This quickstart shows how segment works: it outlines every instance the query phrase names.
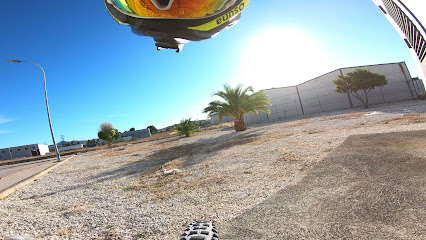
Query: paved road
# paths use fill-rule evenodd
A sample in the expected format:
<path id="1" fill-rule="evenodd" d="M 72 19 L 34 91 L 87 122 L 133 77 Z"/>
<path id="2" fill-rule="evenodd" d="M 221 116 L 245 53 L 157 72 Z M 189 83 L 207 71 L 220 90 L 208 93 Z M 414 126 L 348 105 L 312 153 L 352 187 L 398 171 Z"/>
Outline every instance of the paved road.
<path id="1" fill-rule="evenodd" d="M 351 136 L 341 145 L 313 168 L 304 179 L 294 185 L 286 187 L 269 199 L 232 220 L 229 224 L 219 227 L 221 231 L 221 238 L 230 240 L 255 239 L 426 239 L 426 143 L 425 139 L 426 131 L 419 131 Z"/>
<path id="2" fill-rule="evenodd" d="M 56 158 L 52 158 L 50 159 L 46 159 L 35 161 L 28 162 L 15 164 L 9 165 L 0 166 L 0 179 L 24 170 L 30 168 L 34 167 L 51 162 L 56 160 Z"/>
<path id="3" fill-rule="evenodd" d="M 51 158 L 47 159 L 9 165 L 0 166 L 0 193 L 10 189 L 19 183 L 57 164 L 56 158 Z M 69 156 L 61 159 L 65 160 L 71 156 Z"/>

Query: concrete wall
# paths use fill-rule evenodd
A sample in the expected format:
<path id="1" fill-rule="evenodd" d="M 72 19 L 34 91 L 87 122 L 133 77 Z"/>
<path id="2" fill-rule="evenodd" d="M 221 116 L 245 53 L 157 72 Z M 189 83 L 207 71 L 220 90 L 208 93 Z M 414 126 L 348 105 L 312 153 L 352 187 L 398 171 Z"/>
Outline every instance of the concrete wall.
<path id="1" fill-rule="evenodd" d="M 78 144 L 76 145 L 69 146 L 63 147 L 61 147 L 57 150 L 60 152 L 68 150 L 77 149 L 79 149 L 84 148 L 83 144 Z"/>
<path id="2" fill-rule="evenodd" d="M 335 86 L 333 82 L 339 75 L 343 75 L 360 68 L 368 69 L 372 72 L 380 73 L 385 75 L 388 81 L 388 85 L 371 90 L 369 94 L 369 105 L 406 100 L 417 98 L 417 94 L 407 67 L 404 62 L 400 63 L 395 63 L 354 67 L 339 69 L 323 75 L 311 80 L 296 86 L 282 88 L 262 90 L 270 99 L 273 105 L 268 109 L 272 112 L 269 116 L 265 113 L 261 112 L 257 115 L 249 112 L 245 117 L 246 124 L 251 124 L 272 121 L 317 113 L 363 106 L 362 102 L 349 94 L 335 92 Z"/>
<path id="3" fill-rule="evenodd" d="M 369 92 L 369 104 L 376 104 L 410 99 L 417 98 L 417 95 L 414 90 L 413 82 L 411 81 L 411 77 L 407 67 L 406 67 L 405 63 L 397 63 L 393 64 L 388 64 L 362 67 L 368 69 L 372 72 L 380 73 L 385 75 L 388 82 L 387 86 L 381 87 L 377 87 Z M 362 103 L 354 97 L 352 95 L 351 97 L 354 107 L 362 106 Z M 343 74 L 356 70 L 356 68 L 347 68 L 342 70 Z"/>
<path id="4" fill-rule="evenodd" d="M 127 137 L 144 138 L 151 137 L 150 129 L 148 127 L 147 129 L 143 129 L 134 131 L 128 131 L 121 133 L 121 137 Z"/>
<path id="5" fill-rule="evenodd" d="M 422 94 L 422 95 L 426 94 L 426 90 L 424 84 L 422 80 L 418 78 L 413 78 L 412 80 L 414 87 L 415 91 L 417 95 Z"/>

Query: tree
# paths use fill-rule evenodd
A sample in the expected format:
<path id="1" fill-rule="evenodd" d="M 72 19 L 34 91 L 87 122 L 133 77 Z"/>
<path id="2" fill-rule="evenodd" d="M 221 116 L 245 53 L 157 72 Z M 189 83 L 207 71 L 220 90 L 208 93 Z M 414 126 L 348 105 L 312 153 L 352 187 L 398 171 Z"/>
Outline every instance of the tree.
<path id="1" fill-rule="evenodd" d="M 101 139 L 106 141 L 110 149 L 112 146 L 112 142 L 120 139 L 121 138 L 120 133 L 117 129 L 115 129 L 111 123 L 103 123 L 100 125 L 100 129 L 98 132 L 98 137 Z"/>
<path id="2" fill-rule="evenodd" d="M 185 137 L 189 137 L 190 135 L 191 134 L 195 132 L 199 132 L 198 126 L 193 122 L 192 123 L 191 118 L 187 119 L 185 119 L 180 122 L 180 124 L 177 124 L 174 128 L 174 130 L 172 134 L 176 134 L 180 136 L 184 135 Z"/>
<path id="3" fill-rule="evenodd" d="M 335 85 L 335 91 L 341 93 L 349 93 L 356 98 L 362 102 L 365 108 L 368 108 L 368 93 L 377 86 L 382 86 L 387 85 L 387 81 L 385 75 L 371 72 L 367 69 L 357 69 L 345 75 L 340 75 L 337 79 L 333 81 Z M 363 98 L 358 91 L 364 92 L 365 100 Z"/>
<path id="4" fill-rule="evenodd" d="M 246 126 L 244 120 L 244 115 L 247 113 L 254 113 L 259 114 L 259 110 L 269 114 L 270 112 L 267 106 L 272 106 L 271 102 L 266 94 L 260 91 L 254 92 L 252 85 L 244 89 L 242 85 L 238 85 L 234 90 L 229 85 L 225 84 L 224 87 L 224 91 L 218 91 L 212 95 L 220 97 L 226 101 L 214 101 L 209 103 L 209 106 L 204 109 L 202 113 L 208 113 L 208 116 L 211 117 L 217 115 L 219 120 L 222 120 L 224 116 L 229 116 L 233 118 L 234 122 L 234 128 L 237 132 L 246 130 Z M 253 94 L 248 94 L 251 92 Z"/>
<path id="5" fill-rule="evenodd" d="M 135 128 L 132 127 L 129 131 L 135 131 Z"/>
<path id="6" fill-rule="evenodd" d="M 157 133 L 158 131 L 156 127 L 152 125 L 151 125 L 146 128 L 149 128 L 151 133 L 154 134 L 152 133 Z"/>

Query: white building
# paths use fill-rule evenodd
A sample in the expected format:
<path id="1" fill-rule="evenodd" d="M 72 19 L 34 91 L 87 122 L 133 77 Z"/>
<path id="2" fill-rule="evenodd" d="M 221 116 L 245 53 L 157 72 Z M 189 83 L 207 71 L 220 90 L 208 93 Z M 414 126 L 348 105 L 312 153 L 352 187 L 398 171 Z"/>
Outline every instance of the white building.
<path id="1" fill-rule="evenodd" d="M 127 137 L 144 138 L 152 137 L 151 136 L 150 129 L 148 128 L 146 129 L 144 129 L 132 131 L 126 131 L 120 134 L 122 138 Z"/>
<path id="2" fill-rule="evenodd" d="M 49 151 L 48 145 L 42 144 L 33 144 L 31 145 L 27 145 L 15 147 L 6 148 L 0 149 L 0 161 L 3 160 L 9 160 L 17 158 L 21 158 L 35 156 L 45 155 L 50 152 Z"/>
<path id="3" fill-rule="evenodd" d="M 61 147 L 57 150 L 60 152 L 69 150 L 78 149 L 84 148 L 83 144 L 79 144 L 75 145 L 63 147 Z"/>
<path id="4" fill-rule="evenodd" d="M 363 106 L 362 102 L 349 94 L 336 92 L 333 80 L 337 79 L 339 75 L 344 75 L 359 68 L 367 69 L 372 72 L 384 74 L 389 84 L 382 87 L 375 87 L 369 94 L 369 103 L 370 105 L 415 99 L 421 94 L 425 94 L 425 89 L 422 80 L 411 77 L 405 62 L 398 63 L 393 63 L 372 65 L 351 67 L 338 69 L 295 86 L 262 90 L 271 100 L 272 106 L 268 107 L 270 111 L 269 115 L 263 112 L 259 112 L 259 116 L 253 113 L 246 114 L 244 118 L 246 124 L 253 124 L 288 119 L 318 113 L 359 107 Z M 217 117 L 211 117 L 211 123 L 215 124 Z"/>
<path id="5" fill-rule="evenodd" d="M 426 4 L 425 0 L 372 0 L 379 8 L 394 27 L 405 42 L 419 67 L 423 72 L 419 71 L 419 77 L 424 80 L 426 73 L 426 27 L 426 13 L 425 8 Z"/>

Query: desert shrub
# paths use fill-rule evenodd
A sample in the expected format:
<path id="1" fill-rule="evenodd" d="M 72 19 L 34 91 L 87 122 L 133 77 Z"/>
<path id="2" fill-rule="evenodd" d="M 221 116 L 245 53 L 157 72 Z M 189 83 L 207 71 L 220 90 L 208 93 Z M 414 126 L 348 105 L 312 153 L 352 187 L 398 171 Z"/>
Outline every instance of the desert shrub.
<path id="1" fill-rule="evenodd" d="M 201 131 L 197 125 L 192 121 L 191 122 L 191 118 L 187 119 L 185 119 L 180 122 L 180 124 L 177 124 L 174 128 L 174 130 L 172 134 L 175 134 L 181 136 L 189 137 L 192 133 Z"/>
<path id="2" fill-rule="evenodd" d="M 105 140 L 110 148 L 111 148 L 112 144 L 112 142 L 119 140 L 121 138 L 120 133 L 117 129 L 115 129 L 111 123 L 102 123 L 100 126 L 100 130 L 98 131 L 98 135 L 99 139 Z"/>

